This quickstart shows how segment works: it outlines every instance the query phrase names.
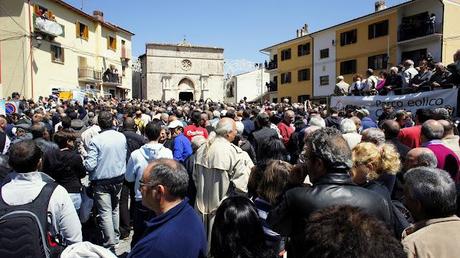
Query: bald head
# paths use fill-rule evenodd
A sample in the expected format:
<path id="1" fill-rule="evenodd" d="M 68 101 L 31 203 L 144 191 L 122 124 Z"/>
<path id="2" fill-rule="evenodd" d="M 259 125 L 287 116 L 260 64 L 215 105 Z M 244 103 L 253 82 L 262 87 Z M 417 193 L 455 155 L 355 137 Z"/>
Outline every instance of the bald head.
<path id="1" fill-rule="evenodd" d="M 434 153 L 430 149 L 426 148 L 415 148 L 411 150 L 407 153 L 407 154 L 405 162 L 405 167 L 406 171 L 412 168 L 425 166 L 423 167 L 429 167 L 436 168 L 437 166 L 437 159 Z"/>
<path id="2" fill-rule="evenodd" d="M 423 141 L 438 140 L 442 139 L 444 135 L 444 129 L 443 125 L 439 122 L 435 120 L 430 119 L 423 123 L 421 131 L 422 138 L 424 138 Z"/>
<path id="3" fill-rule="evenodd" d="M 217 123 L 216 127 L 216 131 L 215 131 L 217 136 L 220 136 L 225 138 L 231 142 L 233 141 L 237 133 L 236 126 L 236 124 L 234 120 L 226 117 L 227 118 L 223 118 Z"/>
<path id="4" fill-rule="evenodd" d="M 439 123 L 443 126 L 444 132 L 444 137 L 452 135 L 454 135 L 454 128 L 453 124 L 449 121 L 445 120 L 438 120 Z"/>
<path id="5" fill-rule="evenodd" d="M 394 120 L 385 120 L 382 125 L 382 129 L 385 135 L 385 139 L 393 139 L 398 137 L 400 130 L 400 126 L 398 122 Z"/>

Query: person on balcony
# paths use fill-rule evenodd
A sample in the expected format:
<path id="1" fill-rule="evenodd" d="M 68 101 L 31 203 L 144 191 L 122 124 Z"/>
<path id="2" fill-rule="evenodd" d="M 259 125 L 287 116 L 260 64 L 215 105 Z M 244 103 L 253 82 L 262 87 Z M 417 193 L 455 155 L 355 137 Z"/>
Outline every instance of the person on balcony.
<path id="1" fill-rule="evenodd" d="M 363 85 L 362 84 L 362 75 L 358 74 L 355 74 L 353 77 L 353 82 L 349 89 L 349 95 L 358 96 L 360 96 L 362 92 Z"/>
<path id="2" fill-rule="evenodd" d="M 335 85 L 334 94 L 336 96 L 344 96 L 348 95 L 348 93 L 350 85 L 344 81 L 344 77 L 341 75 L 337 77 L 337 84 Z"/>
<path id="3" fill-rule="evenodd" d="M 446 68 L 443 63 L 439 62 L 435 64 L 435 71 L 431 77 L 430 81 L 429 82 L 432 88 L 433 89 L 453 88 L 453 85 L 451 82 L 452 73 L 446 69 Z"/>
<path id="4" fill-rule="evenodd" d="M 427 22 L 427 35 L 434 34 L 436 30 L 435 31 L 436 21 L 436 16 L 433 12 L 427 19 L 426 24 Z"/>
<path id="5" fill-rule="evenodd" d="M 377 95 L 376 88 L 378 81 L 378 77 L 374 75 L 374 70 L 369 68 L 366 72 L 366 74 L 367 78 L 363 81 L 362 86 L 362 90 L 365 96 L 366 95 Z"/>
<path id="6" fill-rule="evenodd" d="M 452 74 L 451 78 L 451 82 L 455 85 L 460 85 L 460 49 L 458 50 L 457 50 L 453 57 L 453 63 L 448 65 L 447 68 Z"/>
<path id="7" fill-rule="evenodd" d="M 419 72 L 413 79 L 410 86 L 413 92 L 425 91 L 430 90 L 430 86 L 429 84 L 431 77 L 433 73 L 429 67 L 428 65 L 428 61 L 424 60 L 423 59 L 420 63 L 419 68 Z"/>
<path id="8" fill-rule="evenodd" d="M 394 95 L 396 91 L 400 91 L 402 87 L 402 78 L 400 74 L 398 72 L 398 68 L 396 67 L 391 67 L 390 69 L 390 73 L 386 79 L 383 87 L 380 91 L 380 95 Z"/>
<path id="9" fill-rule="evenodd" d="M 403 78 L 402 84 L 403 92 L 408 89 L 411 84 L 411 82 L 415 77 L 418 73 L 418 72 L 414 67 L 414 63 L 412 60 L 408 59 L 403 63 L 404 68 L 402 72 L 402 80 Z"/>

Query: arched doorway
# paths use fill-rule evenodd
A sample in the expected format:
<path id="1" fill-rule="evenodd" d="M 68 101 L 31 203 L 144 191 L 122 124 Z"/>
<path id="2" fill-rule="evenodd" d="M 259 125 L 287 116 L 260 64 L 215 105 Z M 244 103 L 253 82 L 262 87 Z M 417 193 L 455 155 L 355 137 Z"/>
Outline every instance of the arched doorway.
<path id="1" fill-rule="evenodd" d="M 193 82 L 189 79 L 188 78 L 184 78 L 179 82 L 178 89 L 179 94 L 178 96 L 179 100 L 184 101 L 190 101 L 194 99 L 194 86 Z"/>

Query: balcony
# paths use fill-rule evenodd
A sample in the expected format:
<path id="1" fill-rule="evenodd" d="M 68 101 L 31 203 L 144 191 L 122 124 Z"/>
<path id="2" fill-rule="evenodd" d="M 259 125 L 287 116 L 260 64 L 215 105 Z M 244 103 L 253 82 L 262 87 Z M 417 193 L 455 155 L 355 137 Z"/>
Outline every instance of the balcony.
<path id="1" fill-rule="evenodd" d="M 278 68 L 278 65 L 277 60 L 272 60 L 269 62 L 265 61 L 264 65 L 265 67 L 265 69 L 269 70 L 273 70 Z"/>
<path id="2" fill-rule="evenodd" d="M 78 68 L 78 77 L 79 81 L 93 83 L 102 81 L 102 72 L 100 71 L 98 71 L 93 68 Z"/>
<path id="3" fill-rule="evenodd" d="M 273 92 L 278 91 L 278 86 L 276 82 L 271 81 L 266 83 L 267 91 L 269 92 Z"/>
<path id="4" fill-rule="evenodd" d="M 442 25 L 440 22 L 436 22 L 436 19 L 433 21 L 430 20 L 430 16 L 427 11 L 426 13 L 422 13 L 414 16 L 404 17 L 398 31 L 398 43 L 412 41 L 420 39 L 437 38 L 442 34 Z"/>
<path id="5" fill-rule="evenodd" d="M 109 69 L 107 69 L 102 76 L 102 80 L 104 85 L 111 86 L 118 86 L 122 85 L 122 76 L 121 76 L 116 72 L 114 72 Z"/>

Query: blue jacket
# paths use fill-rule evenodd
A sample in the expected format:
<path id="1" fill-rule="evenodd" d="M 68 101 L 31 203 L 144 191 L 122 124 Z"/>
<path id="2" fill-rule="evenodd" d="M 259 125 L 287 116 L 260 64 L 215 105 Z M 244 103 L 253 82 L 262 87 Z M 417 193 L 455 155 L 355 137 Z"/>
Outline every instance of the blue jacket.
<path id="1" fill-rule="evenodd" d="M 142 177 L 143 173 L 149 162 L 158 159 L 163 158 L 172 159 L 173 157 L 171 150 L 158 143 L 149 143 L 144 145 L 139 149 L 133 151 L 129 159 L 127 166 L 125 177 L 126 181 L 135 183 L 135 197 L 136 201 L 141 201 L 142 197 L 141 193 L 139 189 L 139 181 Z"/>
<path id="2" fill-rule="evenodd" d="M 84 161 L 84 165 L 88 172 L 90 181 L 105 179 L 109 179 L 121 176 L 125 173 L 126 169 L 127 142 L 125 136 L 121 133 L 114 130 L 105 130 L 91 139 L 88 149 L 88 154 Z"/>
<path id="3" fill-rule="evenodd" d="M 361 122 L 362 127 L 362 131 L 363 130 L 370 128 L 378 128 L 377 124 L 370 118 L 368 117 L 364 117 Z"/>
<path id="4" fill-rule="evenodd" d="M 175 137 L 174 142 L 174 148 L 173 155 L 174 159 L 180 162 L 184 162 L 193 152 L 191 145 L 191 143 L 183 133 L 182 133 Z"/>
<path id="5" fill-rule="evenodd" d="M 203 224 L 193 208 L 188 203 L 187 197 L 180 203 L 165 213 L 152 219 L 147 222 L 147 227 L 144 236 L 135 246 L 128 257 L 133 258 L 153 257 L 158 258 L 197 258 L 206 257 L 207 246 L 206 237 Z"/>

